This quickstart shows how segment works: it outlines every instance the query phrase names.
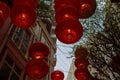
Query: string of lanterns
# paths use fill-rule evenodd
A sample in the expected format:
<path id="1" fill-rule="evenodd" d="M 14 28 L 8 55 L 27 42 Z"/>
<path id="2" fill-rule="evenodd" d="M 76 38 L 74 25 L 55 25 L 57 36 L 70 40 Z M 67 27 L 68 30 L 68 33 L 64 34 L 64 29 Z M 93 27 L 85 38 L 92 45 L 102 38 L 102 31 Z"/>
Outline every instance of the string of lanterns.
<path id="1" fill-rule="evenodd" d="M 28 54 L 29 52 L 29 57 L 30 57 L 33 59 L 29 61 L 28 62 L 26 65 L 25 71 L 27 75 L 34 79 L 41 79 L 45 76 L 46 76 L 49 71 L 49 67 L 45 61 L 46 58 L 47 60 L 49 53 L 49 49 L 45 44 L 38 42 L 31 44 L 30 48 L 29 46 Z M 56 70 L 52 72 L 51 75 L 51 79 L 54 80 L 63 80 L 64 78 L 64 73 L 63 72 L 59 70 Z"/>
<path id="2" fill-rule="evenodd" d="M 88 18 L 94 14 L 96 7 L 96 1 L 94 0 L 54 0 L 55 6 L 55 17 L 57 25 L 55 31 L 56 37 L 62 42 L 66 44 L 71 44 L 76 42 L 82 37 L 83 33 L 83 28 L 80 22 L 79 23 L 79 19 L 83 19 Z M 10 16 L 11 22 L 17 27 L 24 29 L 28 28 L 33 26 L 35 22 L 37 17 L 36 13 L 36 9 L 38 2 L 38 0 L 14 0 L 12 9 L 10 11 L 10 9 L 5 3 L 0 1 L 0 27 L 2 27 L 3 26 L 6 19 Z M 47 46 L 45 44 L 41 43 L 33 43 L 29 48 L 29 57 L 33 58 L 26 64 L 25 73 L 34 79 L 40 79 L 44 77 L 49 71 L 49 67 L 45 60 L 46 60 L 49 54 L 49 50 Z M 88 62 L 85 58 L 87 54 L 85 53 L 87 52 L 82 52 L 78 58 L 77 54 L 77 50 L 75 53 L 76 59 L 75 64 L 76 68 L 75 75 L 78 80 L 89 80 L 87 79 L 87 75 L 86 73 L 88 72 L 87 67 L 89 63 Z M 59 71 L 53 71 L 51 75 L 51 79 L 54 80 L 63 80 L 64 76 L 63 72 Z M 81 52 L 83 50 L 82 48 Z"/>
<path id="3" fill-rule="evenodd" d="M 33 59 L 29 61 L 26 65 L 25 71 L 27 75 L 29 75 L 31 78 L 36 79 L 40 79 L 47 75 L 47 74 L 49 71 L 49 67 L 45 60 L 47 59 L 50 52 L 49 53 L 49 48 L 44 44 L 40 42 L 35 42 L 37 43 L 34 43 L 30 46 L 28 51 L 29 53 L 29 57 L 30 57 Z"/>
<path id="4" fill-rule="evenodd" d="M 87 49 L 82 47 L 77 47 L 75 53 L 74 52 L 75 58 L 74 64 L 76 68 L 76 69 L 74 73 L 74 74 L 77 79 L 78 80 L 90 80 L 90 78 L 88 74 L 89 74 L 88 67 L 89 63 L 87 59 L 86 58 L 88 54 Z"/>
<path id="5" fill-rule="evenodd" d="M 79 19 L 85 19 L 91 17 L 94 13 L 96 9 L 96 0 L 54 0 L 55 6 L 54 5 L 55 11 L 55 19 L 57 24 L 56 27 L 55 32 L 56 36 L 58 39 L 59 40 L 64 43 L 67 44 L 72 44 L 76 42 L 82 37 L 83 33 L 83 28 L 80 22 L 79 23 Z"/>
<path id="6" fill-rule="evenodd" d="M 55 33 L 57 38 L 62 42 L 66 44 L 71 44 L 76 42 L 82 37 L 83 33 L 83 28 L 80 22 L 79 23 L 79 19 L 83 19 L 88 18 L 94 14 L 96 7 L 96 1 L 94 0 L 62 0 L 54 0 L 55 6 L 54 5 L 55 11 L 55 19 L 57 24 L 56 26 Z M 37 15 L 36 14 L 36 9 L 38 2 L 38 0 L 14 0 L 12 9 L 10 10 L 4 2 L 1 2 L 0 9 L 0 26 L 2 26 L 3 25 L 6 18 L 10 15 L 11 22 L 18 27 L 24 29 L 28 28 L 34 25 L 34 24 L 36 20 Z M 10 14 L 7 14 L 6 16 L 7 11 L 9 13 L 10 11 Z"/>

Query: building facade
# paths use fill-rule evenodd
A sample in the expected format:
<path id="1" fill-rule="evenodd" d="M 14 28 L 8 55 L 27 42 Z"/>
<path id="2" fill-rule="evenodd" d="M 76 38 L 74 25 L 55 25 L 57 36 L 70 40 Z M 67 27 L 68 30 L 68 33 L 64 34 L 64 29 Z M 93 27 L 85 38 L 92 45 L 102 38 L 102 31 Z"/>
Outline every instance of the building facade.
<path id="1" fill-rule="evenodd" d="M 55 63 L 56 63 L 56 59 L 54 55 L 55 55 L 56 50 L 55 43 L 51 37 L 51 35 L 47 28 L 49 27 L 39 19 L 41 18 L 39 18 L 37 19 L 35 24 L 32 28 L 26 29 L 21 29 L 17 27 L 12 24 L 11 23 L 10 18 L 9 18 L 5 21 L 4 25 L 0 29 L 0 79 L 3 80 L 32 80 L 34 79 L 30 79 L 30 77 L 25 74 L 25 67 L 27 62 L 30 58 L 28 56 L 28 49 L 31 44 L 35 42 L 41 42 L 45 44 L 49 47 L 50 53 L 50 54 L 47 61 L 46 59 L 46 61 L 50 67 L 49 72 L 42 80 L 50 80 L 51 73 L 54 69 Z"/>
<path id="2" fill-rule="evenodd" d="M 71 64 L 70 67 L 67 77 L 67 80 L 77 80 L 74 75 L 74 72 L 76 68 L 74 64 L 75 59 L 73 59 Z"/>

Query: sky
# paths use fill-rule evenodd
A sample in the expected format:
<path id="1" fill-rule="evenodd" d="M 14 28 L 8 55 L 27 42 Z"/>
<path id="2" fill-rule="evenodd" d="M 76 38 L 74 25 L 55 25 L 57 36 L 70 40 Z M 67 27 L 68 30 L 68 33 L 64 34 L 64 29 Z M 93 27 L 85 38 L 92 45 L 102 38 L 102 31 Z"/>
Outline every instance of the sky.
<path id="1" fill-rule="evenodd" d="M 72 61 L 73 58 L 68 58 L 71 56 L 69 55 L 72 50 L 72 46 L 74 45 L 68 45 L 61 43 L 58 39 L 57 41 L 57 45 L 56 43 L 57 47 L 57 53 L 56 51 L 57 62 L 55 68 L 55 70 L 59 70 L 63 72 L 65 77 L 64 76 L 64 80 L 66 80 L 68 72 L 69 72 L 70 65 Z"/>

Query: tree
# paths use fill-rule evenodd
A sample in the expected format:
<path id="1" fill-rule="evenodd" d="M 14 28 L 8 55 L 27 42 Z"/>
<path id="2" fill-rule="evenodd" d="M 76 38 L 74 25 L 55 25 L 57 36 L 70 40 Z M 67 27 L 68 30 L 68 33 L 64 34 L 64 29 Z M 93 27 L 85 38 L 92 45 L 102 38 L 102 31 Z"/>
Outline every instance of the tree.
<path id="1" fill-rule="evenodd" d="M 89 53 L 88 58 L 90 65 L 89 69 L 90 73 L 94 78 L 94 80 L 100 79 L 101 80 L 119 80 L 120 78 L 120 73 L 115 72 L 113 68 L 111 67 L 110 63 L 114 56 L 115 56 L 120 53 L 120 22 L 120 13 L 119 6 L 120 8 L 120 3 L 111 3 L 110 1 L 106 0 L 106 4 L 107 3 L 105 7 L 101 5 L 100 4 L 105 4 L 100 2 L 102 1 L 100 0 L 98 0 L 98 6 L 95 13 L 93 16 L 88 19 L 83 19 L 79 21 L 82 23 L 84 29 L 84 33 L 82 38 L 79 42 L 74 45 L 73 54 L 77 46 L 82 46 L 87 48 Z M 99 6 L 100 5 L 100 8 Z"/>
<path id="2" fill-rule="evenodd" d="M 37 11 L 37 15 L 42 19 L 48 19 L 48 18 L 53 21 L 54 19 L 54 12 L 52 0 L 39 0 L 38 2 Z M 47 3 L 48 1 L 48 5 Z"/>
<path id="3" fill-rule="evenodd" d="M 110 61 L 112 60 L 112 56 L 113 57 L 120 53 L 120 26 L 119 21 L 120 23 L 120 13 L 119 15 L 120 11 L 118 10 L 120 6 L 120 4 L 118 3 L 113 3 L 115 4 L 110 4 L 108 8 L 106 8 L 106 19 L 104 21 L 104 28 L 100 26 L 99 25 L 99 24 L 97 24 L 99 28 L 100 27 L 101 29 L 101 31 L 96 32 L 98 33 L 92 34 L 90 34 L 92 35 L 88 37 L 87 45 L 89 45 L 89 47 L 87 47 L 89 52 L 89 56 L 88 57 L 90 64 L 96 71 L 95 75 L 92 76 L 96 77 L 101 80 L 119 80 L 120 78 L 120 73 L 117 73 L 113 71 L 115 70 L 111 68 Z M 96 25 L 96 23 L 94 21 L 93 24 L 95 23 Z M 94 28 L 97 29 L 98 29 L 98 28 Z M 86 34 L 88 34 L 87 32 Z"/>

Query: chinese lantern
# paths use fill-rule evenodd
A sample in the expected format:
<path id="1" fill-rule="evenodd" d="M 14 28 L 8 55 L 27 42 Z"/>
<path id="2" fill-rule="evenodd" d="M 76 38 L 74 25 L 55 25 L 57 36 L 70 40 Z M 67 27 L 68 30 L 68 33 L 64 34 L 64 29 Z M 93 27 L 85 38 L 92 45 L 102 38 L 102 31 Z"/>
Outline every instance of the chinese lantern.
<path id="1" fill-rule="evenodd" d="M 10 8 L 6 5 L 8 4 L 4 4 L 6 3 L 0 1 L 0 28 L 3 26 L 5 19 L 9 16 L 10 12 Z"/>
<path id="2" fill-rule="evenodd" d="M 26 66 L 25 70 L 27 75 L 32 78 L 35 79 L 40 79 L 47 75 L 47 74 L 49 71 L 49 67 L 45 61 L 41 59 L 33 59 L 27 63 Z"/>
<path id="3" fill-rule="evenodd" d="M 120 60 L 119 62 L 120 58 L 120 54 L 117 55 L 113 57 L 112 58 L 111 63 L 110 61 L 110 65 L 115 72 L 120 73 Z"/>
<path id="4" fill-rule="evenodd" d="M 75 53 L 74 53 L 76 58 L 84 59 L 88 56 L 88 52 L 86 48 L 81 47 L 77 47 Z"/>
<path id="5" fill-rule="evenodd" d="M 87 68 L 89 64 L 88 60 L 82 60 L 84 59 L 81 60 L 80 58 L 76 58 L 74 63 L 77 69 L 87 69 Z"/>
<path id="6" fill-rule="evenodd" d="M 56 13 L 55 18 L 57 23 L 59 23 L 63 20 L 62 19 L 70 18 L 74 18 L 78 20 L 79 16 L 78 18 L 78 13 L 76 7 L 75 7 L 71 5 L 61 5 L 61 7 L 60 8 L 56 10 Z"/>
<path id="7" fill-rule="evenodd" d="M 76 69 L 74 73 L 74 74 L 77 79 L 78 80 L 88 80 L 88 78 L 87 71 L 80 69 Z"/>
<path id="8" fill-rule="evenodd" d="M 83 29 L 82 26 L 78 20 L 72 19 L 67 19 L 62 21 L 60 22 L 62 23 L 58 23 L 56 27 L 55 32 L 56 36 L 58 39 L 59 40 L 64 43 L 67 44 L 71 44 L 76 42 L 81 38 L 83 33 Z"/>
<path id="9" fill-rule="evenodd" d="M 73 3 L 77 5 L 74 5 L 78 8 L 79 14 L 79 18 L 82 19 L 88 18 L 94 14 L 96 9 L 96 0 L 75 0 L 74 2 L 76 3 Z"/>
<path id="10" fill-rule="evenodd" d="M 11 15 L 10 15 L 12 23 L 18 27 L 21 28 L 25 29 L 30 27 L 33 26 L 36 20 L 36 13 L 35 8 L 34 10 L 31 6 L 23 4 L 19 4 L 19 5 L 14 6 L 12 10 L 11 11 Z"/>
<path id="11" fill-rule="evenodd" d="M 38 2 L 38 0 L 14 0 L 14 5 L 13 3 L 14 6 L 13 7 L 20 4 L 24 4 L 30 6 L 35 9 L 36 9 Z"/>
<path id="12" fill-rule="evenodd" d="M 0 16 L 0 29 L 4 24 L 4 18 L 3 20 L 2 16 Z"/>
<path id="13" fill-rule="evenodd" d="M 32 57 L 34 59 L 40 59 L 47 58 L 49 54 L 49 49 L 45 44 L 38 42 L 34 43 L 29 47 L 29 53 L 30 57 Z"/>
<path id="14" fill-rule="evenodd" d="M 64 73 L 58 70 L 54 71 L 51 73 L 51 79 L 54 80 L 63 80 L 64 78 Z"/>
<path id="15" fill-rule="evenodd" d="M 4 4 L 6 3 L 0 1 L 0 16 L 1 16 L 5 19 L 9 16 L 10 12 L 10 8 L 6 5 L 8 4 Z"/>
<path id="16" fill-rule="evenodd" d="M 54 0 L 55 6 L 54 5 L 55 11 L 61 7 L 61 5 L 73 5 L 72 0 Z"/>

